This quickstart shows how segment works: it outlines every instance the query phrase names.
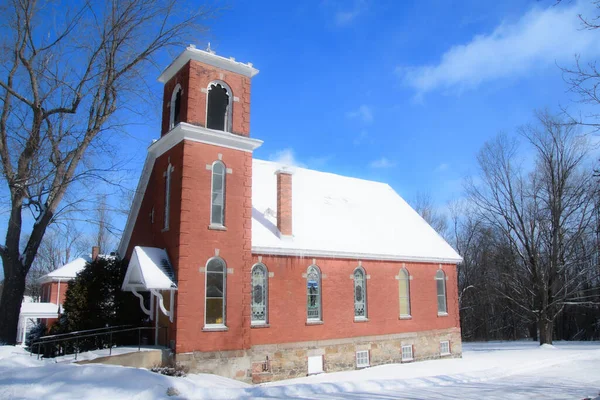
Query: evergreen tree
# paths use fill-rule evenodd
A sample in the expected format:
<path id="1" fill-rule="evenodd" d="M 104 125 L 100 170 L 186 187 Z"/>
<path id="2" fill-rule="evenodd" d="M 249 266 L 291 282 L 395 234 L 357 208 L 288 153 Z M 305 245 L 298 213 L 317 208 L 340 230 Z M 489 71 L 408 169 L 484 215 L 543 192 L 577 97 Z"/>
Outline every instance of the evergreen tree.
<path id="1" fill-rule="evenodd" d="M 25 343 L 26 349 L 31 352 L 37 353 L 38 351 L 43 349 L 37 347 L 31 348 L 32 343 L 36 341 L 41 337 L 45 335 L 47 328 L 45 323 L 40 321 L 33 326 L 29 331 L 26 336 Z"/>
<path id="2" fill-rule="evenodd" d="M 69 283 L 63 308 L 63 312 L 58 323 L 52 328 L 53 333 L 62 333 L 113 326 L 128 325 L 139 326 L 145 321 L 145 316 L 141 310 L 137 298 L 130 293 L 121 290 L 128 262 L 112 257 L 99 256 L 95 261 L 88 263 L 82 271 L 78 273 L 76 278 Z M 115 342 L 122 341 L 114 338 Z M 127 335 L 120 335 L 121 339 Z"/>

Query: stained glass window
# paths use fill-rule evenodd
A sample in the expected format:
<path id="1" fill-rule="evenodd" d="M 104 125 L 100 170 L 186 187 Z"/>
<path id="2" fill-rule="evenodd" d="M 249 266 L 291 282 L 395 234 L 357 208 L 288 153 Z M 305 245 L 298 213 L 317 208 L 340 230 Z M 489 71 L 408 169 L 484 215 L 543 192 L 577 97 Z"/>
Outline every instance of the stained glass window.
<path id="1" fill-rule="evenodd" d="M 366 285 L 365 274 L 364 270 L 360 267 L 354 270 L 354 312 L 355 318 L 366 318 Z"/>
<path id="2" fill-rule="evenodd" d="M 307 320 L 321 320 L 321 276 L 318 267 L 313 265 L 308 268 L 307 273 Z"/>
<path id="3" fill-rule="evenodd" d="M 267 323 L 267 301 L 268 273 L 266 267 L 262 264 L 256 264 L 252 269 L 251 277 L 252 281 L 252 294 L 251 317 L 251 323 Z"/>

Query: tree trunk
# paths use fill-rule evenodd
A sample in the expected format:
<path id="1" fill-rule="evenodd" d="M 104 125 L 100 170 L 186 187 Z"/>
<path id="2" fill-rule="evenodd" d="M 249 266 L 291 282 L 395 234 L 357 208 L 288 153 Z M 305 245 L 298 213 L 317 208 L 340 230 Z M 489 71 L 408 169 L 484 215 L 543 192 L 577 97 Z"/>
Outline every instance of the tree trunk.
<path id="1" fill-rule="evenodd" d="M 16 344 L 19 315 L 25 289 L 25 275 L 19 272 L 23 270 L 19 261 L 13 261 L 6 257 L 3 259 L 5 275 L 4 287 L 0 299 L 0 344 L 5 344 L 12 345 Z"/>
<path id="2" fill-rule="evenodd" d="M 539 321 L 538 320 L 540 345 L 547 344 L 552 344 L 553 334 L 553 323 L 547 319 L 545 315 L 541 315 Z"/>
<path id="3" fill-rule="evenodd" d="M 529 334 L 533 341 L 538 341 L 538 324 L 537 324 L 534 322 L 533 322 L 528 325 Z"/>

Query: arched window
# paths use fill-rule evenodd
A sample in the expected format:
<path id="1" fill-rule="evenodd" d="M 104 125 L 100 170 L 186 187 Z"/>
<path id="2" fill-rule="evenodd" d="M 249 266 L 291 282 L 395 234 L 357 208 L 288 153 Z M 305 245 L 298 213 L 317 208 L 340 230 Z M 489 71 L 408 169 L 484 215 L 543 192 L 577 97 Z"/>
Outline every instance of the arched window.
<path id="1" fill-rule="evenodd" d="M 411 313 L 410 308 L 410 277 L 408 272 L 406 268 L 402 268 L 399 272 L 399 297 L 400 317 L 410 317 Z"/>
<path id="2" fill-rule="evenodd" d="M 181 120 L 181 103 L 182 89 L 180 84 L 177 84 L 172 93 L 170 107 L 170 122 L 169 129 L 174 128 Z"/>
<path id="3" fill-rule="evenodd" d="M 208 86 L 207 101 L 207 120 L 206 124 L 207 128 L 217 130 L 226 131 L 230 131 L 230 114 L 231 92 L 227 85 L 221 82 L 222 83 L 213 82 Z"/>
<path id="4" fill-rule="evenodd" d="M 442 270 L 438 270 L 435 276 L 436 285 L 437 289 L 437 294 L 438 314 L 447 314 L 446 293 L 446 280 L 445 274 Z"/>
<path id="5" fill-rule="evenodd" d="M 321 310 L 321 274 L 319 268 L 315 265 L 311 265 L 307 271 L 307 320 L 312 321 L 321 321 L 322 319 Z"/>
<path id="6" fill-rule="evenodd" d="M 211 225 L 224 226 L 225 192 L 225 179 L 226 169 L 224 164 L 220 161 L 213 162 L 212 171 L 211 205 Z"/>
<path id="7" fill-rule="evenodd" d="M 206 265 L 205 298 L 205 325 L 209 326 L 212 325 L 225 326 L 226 297 L 226 275 L 227 271 L 225 262 L 221 258 L 215 257 L 209 260 Z"/>
<path id="8" fill-rule="evenodd" d="M 361 267 L 357 267 L 354 272 L 354 311 L 355 319 L 364 319 L 367 317 L 366 284 L 366 277 L 364 269 Z"/>
<path id="9" fill-rule="evenodd" d="M 251 272 L 252 284 L 251 322 L 253 324 L 267 324 L 267 315 L 268 277 L 268 272 L 266 266 L 261 263 L 254 265 Z"/>

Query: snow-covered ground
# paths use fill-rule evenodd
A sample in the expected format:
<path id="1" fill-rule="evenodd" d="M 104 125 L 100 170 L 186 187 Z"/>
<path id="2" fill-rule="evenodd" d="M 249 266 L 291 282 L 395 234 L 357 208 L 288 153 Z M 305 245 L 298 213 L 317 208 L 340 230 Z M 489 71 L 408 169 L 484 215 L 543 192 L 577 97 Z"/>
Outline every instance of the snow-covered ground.
<path id="1" fill-rule="evenodd" d="M 179 378 L 166 377 L 141 369 L 94 364 L 78 365 L 67 362 L 39 361 L 20 348 L 7 346 L 0 347 L 0 399 L 119 399 L 156 399 L 167 398 L 167 389 L 174 388 L 179 395 L 169 398 L 194 399 L 263 399 L 286 398 L 320 399 L 580 399 L 599 396 L 600 391 L 600 342 L 560 342 L 553 346 L 539 346 L 530 342 L 492 342 L 464 344 L 463 359 L 448 359 L 373 367 L 362 370 L 325 374 L 254 386 L 212 375 L 200 374 Z"/>

